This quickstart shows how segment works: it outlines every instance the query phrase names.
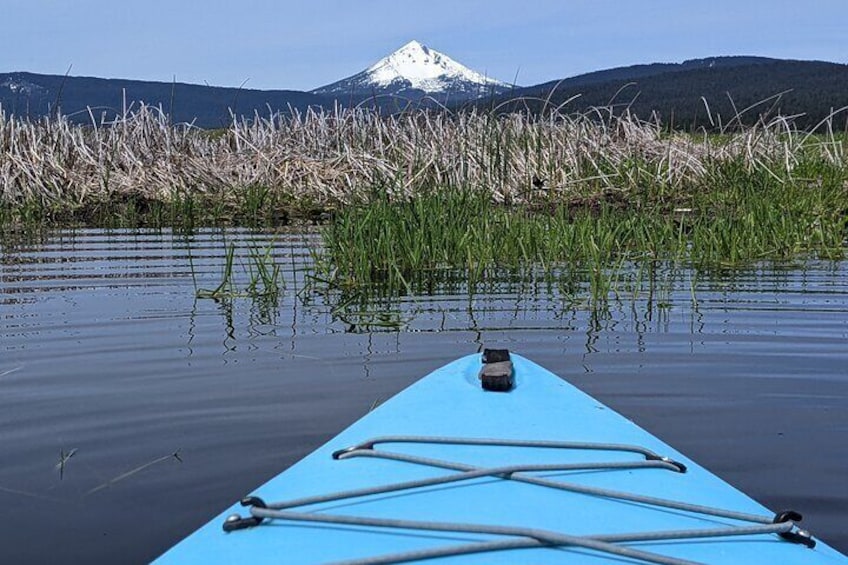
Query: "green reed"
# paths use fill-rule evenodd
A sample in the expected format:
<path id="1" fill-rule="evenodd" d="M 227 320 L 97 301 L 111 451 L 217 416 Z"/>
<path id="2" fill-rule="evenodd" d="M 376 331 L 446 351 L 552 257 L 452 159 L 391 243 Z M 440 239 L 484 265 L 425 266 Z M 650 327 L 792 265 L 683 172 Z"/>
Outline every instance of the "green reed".
<path id="1" fill-rule="evenodd" d="M 235 289 L 233 281 L 233 274 L 235 251 L 235 246 L 231 243 L 226 249 L 224 266 L 223 266 L 221 282 L 213 289 L 197 288 L 196 279 L 192 263 L 192 273 L 195 284 L 195 293 L 197 298 L 219 300 L 226 298 L 232 298 L 240 295 Z"/>
<path id="2" fill-rule="evenodd" d="M 273 245 L 269 245 L 262 249 L 253 246 L 248 249 L 248 261 L 246 266 L 249 277 L 249 282 L 245 291 L 248 296 L 255 297 L 263 297 L 276 302 L 283 288 L 283 280 L 281 272 L 281 266 L 277 264 L 272 255 L 274 249 Z"/>
<path id="3" fill-rule="evenodd" d="M 266 305 L 277 304 L 284 289 L 284 282 L 281 267 L 276 261 L 273 255 L 274 244 L 273 242 L 264 247 L 250 245 L 247 249 L 246 261 L 240 262 L 246 277 L 246 282 L 240 285 L 236 271 L 236 248 L 235 244 L 229 244 L 226 249 L 220 282 L 214 289 L 198 288 L 193 262 L 190 258 L 193 279 L 195 283 L 195 296 L 200 299 L 211 299 L 217 301 L 223 301 L 238 298 L 248 298 Z"/>
<path id="4" fill-rule="evenodd" d="M 617 291 L 615 274 L 623 261 L 662 261 L 692 264 L 702 268 L 744 265 L 759 261 L 780 260 L 800 256 L 838 260 L 844 256 L 848 213 L 848 177 L 842 168 L 821 159 L 801 162 L 790 174 L 778 174 L 766 167 L 754 168 L 739 160 L 714 164 L 703 180 L 670 191 L 649 182 L 629 190 L 623 197 L 609 191 L 606 197 L 549 198 L 529 204 L 506 205 L 493 202 L 489 193 L 480 190 L 434 189 L 411 198 L 392 199 L 385 191 L 376 191 L 371 197 L 340 211 L 324 231 L 325 251 L 318 257 L 323 281 L 336 288 L 362 292 L 411 293 L 438 284 L 438 278 L 459 270 L 472 287 L 486 280 L 499 268 L 525 269 L 535 265 L 551 272 L 567 267 L 588 272 L 593 298 L 599 300 Z"/>

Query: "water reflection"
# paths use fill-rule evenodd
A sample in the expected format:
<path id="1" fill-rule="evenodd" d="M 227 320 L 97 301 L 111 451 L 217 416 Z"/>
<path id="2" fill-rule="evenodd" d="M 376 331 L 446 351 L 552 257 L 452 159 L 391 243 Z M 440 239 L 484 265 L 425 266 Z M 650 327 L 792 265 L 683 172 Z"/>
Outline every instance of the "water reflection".
<path id="1" fill-rule="evenodd" d="M 448 360 L 490 344 L 503 345 L 534 358 L 626 414 L 768 504 L 802 508 L 813 531 L 848 549 L 843 527 L 846 511 L 848 362 L 848 262 L 764 265 L 744 270 L 705 271 L 657 262 L 626 265 L 605 274 L 566 267 L 493 273 L 471 286 L 460 272 L 446 271 L 407 292 L 366 297 L 360 292 L 323 286 L 315 277 L 313 252 L 321 243 L 317 235 L 209 229 L 192 233 L 69 230 L 28 241 L 0 241 L 0 450 L 0 547 L 15 549 L 8 562 L 43 561 L 43 548 L 33 541 L 46 534 L 82 561 L 148 560 L 218 510 L 321 443 L 379 402 Z M 251 282 L 250 250 L 269 247 L 281 275 L 281 292 L 271 300 L 242 293 Z M 216 299 L 196 299 L 197 288 L 215 288 L 222 281 L 229 247 L 234 249 L 232 285 L 239 292 Z M 167 459 L 97 491 L 105 482 L 178 451 L 182 463 Z M 50 499 L 50 508 L 30 510 L 21 522 L 22 503 Z M 59 479 L 56 458 L 74 449 Z"/>
<path id="2" fill-rule="evenodd" d="M 126 319 L 172 316 L 186 320 L 185 345 L 190 353 L 199 327 L 198 317 L 218 317 L 222 355 L 237 349 L 240 340 L 285 339 L 295 352 L 300 334 L 402 332 L 471 333 L 479 346 L 491 332 L 520 331 L 561 332 L 583 335 L 585 352 L 595 352 L 601 333 L 635 335 L 638 352 L 649 347 L 646 334 L 685 330 L 692 335 L 731 332 L 731 311 L 844 314 L 846 263 L 801 263 L 761 266 L 754 269 L 699 271 L 695 268 L 652 261 L 624 264 L 602 273 L 563 266 L 525 270 L 496 270 L 471 285 L 463 272 L 446 269 L 409 284 L 411 292 L 364 293 L 359 289 L 332 288 L 314 268 L 314 252 L 321 244 L 314 233 L 278 234 L 236 230 L 209 230 L 190 233 L 79 230 L 60 231 L 42 241 L 6 243 L 0 249 L 0 305 L 4 305 L 4 327 L 8 337 L 38 334 L 51 327 L 50 320 L 60 320 L 71 334 L 85 326 L 84 318 L 67 323 L 76 312 L 94 313 L 93 302 L 112 301 Z M 247 292 L 256 277 L 251 253 L 258 249 L 269 249 L 268 259 L 279 272 L 280 292 L 251 295 Z M 227 280 L 232 291 L 205 301 L 197 298 L 204 289 L 215 288 Z M 228 250 L 235 251 L 231 269 L 226 269 Z"/>

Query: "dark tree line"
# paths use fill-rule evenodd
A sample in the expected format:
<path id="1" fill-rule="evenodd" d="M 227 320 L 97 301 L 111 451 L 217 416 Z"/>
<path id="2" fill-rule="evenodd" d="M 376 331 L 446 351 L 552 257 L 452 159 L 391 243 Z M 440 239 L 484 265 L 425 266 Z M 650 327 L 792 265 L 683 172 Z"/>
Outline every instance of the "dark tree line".
<path id="1" fill-rule="evenodd" d="M 619 113 L 628 111 L 644 120 L 659 120 L 667 127 L 684 130 L 727 129 L 780 115 L 794 117 L 795 127 L 808 129 L 816 126 L 835 110 L 848 106 L 848 65 L 822 62 L 781 60 L 752 57 L 721 57 L 688 61 L 680 64 L 650 64 L 604 70 L 483 98 L 473 104 L 480 108 L 497 108 L 500 112 L 523 111 L 542 114 L 556 108 L 565 113 L 584 113 L 596 108 L 607 108 Z M 335 104 L 364 106 L 361 100 L 345 96 L 325 96 L 299 91 L 265 91 L 184 84 L 20 73 L 0 74 L 0 105 L 7 114 L 35 118 L 60 111 L 80 122 L 90 122 L 89 107 L 96 119 L 113 117 L 121 113 L 125 101 L 129 104 L 141 102 L 160 107 L 176 122 L 192 122 L 201 127 L 221 127 L 231 122 L 230 112 L 249 117 L 294 109 L 302 111 L 309 107 L 333 108 Z M 389 113 L 403 111 L 411 107 L 429 107 L 419 102 L 403 104 L 403 99 L 382 96 L 375 98 L 374 105 L 379 111 Z M 836 129 L 848 129 L 848 110 L 834 115 L 833 124 Z M 458 108 L 467 107 L 469 102 L 458 102 Z M 438 112 L 443 105 L 434 103 L 433 108 Z"/>
<path id="2" fill-rule="evenodd" d="M 544 112 L 556 108 L 565 113 L 587 112 L 594 108 L 612 108 L 614 112 L 628 111 L 642 119 L 657 119 L 667 126 L 682 130 L 731 128 L 740 124 L 747 125 L 777 116 L 794 116 L 795 126 L 806 129 L 814 127 L 836 110 L 848 106 L 848 66 L 821 62 L 767 60 L 750 64 L 706 67 L 670 71 L 658 65 L 659 74 L 649 75 L 643 69 L 642 76 L 631 78 L 623 76 L 601 82 L 576 84 L 564 81 L 554 90 L 555 83 L 515 91 L 509 96 L 487 101 L 487 105 L 506 111 Z M 838 129 L 846 129 L 847 109 L 834 115 L 833 124 Z"/>

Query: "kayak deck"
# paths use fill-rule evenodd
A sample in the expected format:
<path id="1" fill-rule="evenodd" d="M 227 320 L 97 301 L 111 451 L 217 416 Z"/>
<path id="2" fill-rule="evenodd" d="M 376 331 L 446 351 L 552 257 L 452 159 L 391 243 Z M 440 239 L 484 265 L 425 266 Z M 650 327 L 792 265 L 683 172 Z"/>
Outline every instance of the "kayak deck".
<path id="1" fill-rule="evenodd" d="M 371 563 L 408 561 L 413 558 L 437 558 L 438 563 L 557 563 L 567 560 L 588 563 L 618 562 L 847 563 L 848 559 L 823 543 L 813 545 L 790 520 L 798 517 L 790 514 L 777 518 L 773 513 L 620 415 L 533 362 L 512 354 L 515 385 L 510 392 L 483 391 L 480 384 L 481 355 L 470 355 L 437 370 L 377 408 L 310 455 L 256 490 L 246 509 L 235 505 L 161 556 L 161 563 L 257 562 L 316 563 L 332 562 Z"/>

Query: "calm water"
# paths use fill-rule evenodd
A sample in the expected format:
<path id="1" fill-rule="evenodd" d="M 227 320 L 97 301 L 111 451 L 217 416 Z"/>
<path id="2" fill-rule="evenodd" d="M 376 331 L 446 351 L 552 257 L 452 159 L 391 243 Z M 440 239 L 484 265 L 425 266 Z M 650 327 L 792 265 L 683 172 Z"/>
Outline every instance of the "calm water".
<path id="1" fill-rule="evenodd" d="M 848 546 L 848 263 L 819 263 L 708 275 L 685 271 L 658 273 L 661 286 L 654 294 L 628 292 L 598 316 L 584 302 L 585 291 L 507 277 L 472 297 L 462 287 L 432 297 L 418 296 L 368 312 L 350 305 L 339 308 L 338 297 L 322 297 L 304 289 L 310 247 L 320 244 L 315 236 L 204 232 L 191 237 L 153 232 L 65 231 L 30 244 L 0 243 L 0 562 L 143 562 L 151 559 L 251 489 L 297 460 L 369 410 L 374 402 L 389 397 L 429 371 L 484 344 L 507 347 L 536 360 L 634 420 L 773 509 L 794 508 L 804 513 L 807 528 L 846 553 Z M 246 247 L 273 242 L 287 285 L 278 305 L 239 297 L 224 303 L 194 299 L 195 285 L 212 289 L 219 283 L 227 243 L 236 244 L 238 285 L 244 286 Z"/>

